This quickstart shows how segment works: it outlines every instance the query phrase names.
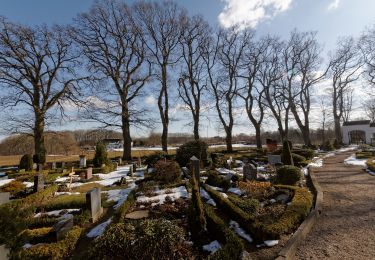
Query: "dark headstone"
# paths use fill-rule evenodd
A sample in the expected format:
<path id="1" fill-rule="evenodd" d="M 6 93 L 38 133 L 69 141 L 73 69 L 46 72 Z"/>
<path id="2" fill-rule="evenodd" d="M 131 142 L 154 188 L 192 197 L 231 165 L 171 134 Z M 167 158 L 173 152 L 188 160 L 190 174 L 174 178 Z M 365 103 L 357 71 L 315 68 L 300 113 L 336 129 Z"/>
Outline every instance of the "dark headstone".
<path id="1" fill-rule="evenodd" d="M 1 192 L 0 195 L 0 205 L 4 204 L 9 202 L 10 197 L 10 193 L 8 192 Z"/>
<path id="2" fill-rule="evenodd" d="M 69 214 L 65 214 L 67 215 L 62 216 L 59 220 L 53 227 L 53 229 L 52 229 L 55 234 L 57 242 L 65 238 L 68 232 L 73 228 L 74 225 L 73 218 L 74 220 L 73 215 Z"/>
<path id="3" fill-rule="evenodd" d="M 276 165 L 281 163 L 281 155 L 269 155 L 267 156 L 268 158 L 268 163 L 272 165 Z"/>
<path id="4" fill-rule="evenodd" d="M 44 189 L 44 175 L 42 173 L 38 173 L 38 174 L 34 176 L 34 192 L 36 192 Z"/>
<path id="5" fill-rule="evenodd" d="M 86 193 L 86 206 L 88 210 L 89 208 L 90 214 L 90 219 L 92 222 L 96 222 L 99 219 L 103 212 L 103 209 L 101 205 L 101 189 L 102 188 L 98 187 L 91 190 Z"/>
<path id="6" fill-rule="evenodd" d="M 128 166 L 129 168 L 129 175 L 132 176 L 133 176 L 134 173 L 133 166 L 132 164 Z"/>
<path id="7" fill-rule="evenodd" d="M 243 179 L 244 181 L 249 180 L 256 180 L 257 176 L 257 169 L 254 165 L 250 164 L 246 164 L 243 168 Z"/>

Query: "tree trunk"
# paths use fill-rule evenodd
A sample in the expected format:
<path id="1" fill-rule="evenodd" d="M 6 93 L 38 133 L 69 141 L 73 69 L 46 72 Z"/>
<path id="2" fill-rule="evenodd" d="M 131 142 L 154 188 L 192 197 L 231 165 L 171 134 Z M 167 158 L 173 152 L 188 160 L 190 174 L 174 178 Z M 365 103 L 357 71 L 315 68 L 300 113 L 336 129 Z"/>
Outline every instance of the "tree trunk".
<path id="1" fill-rule="evenodd" d="M 258 149 L 261 149 L 262 147 L 261 132 L 260 124 L 258 125 L 254 125 L 256 133 L 256 144 Z"/>
<path id="2" fill-rule="evenodd" d="M 232 131 L 231 129 L 227 129 L 226 132 L 226 142 L 227 150 L 228 152 L 232 152 L 233 151 L 232 142 Z"/>
<path id="3" fill-rule="evenodd" d="M 340 144 L 342 143 L 342 137 L 341 128 L 340 117 L 334 116 L 334 122 L 335 134 L 337 142 Z"/>
<path id="4" fill-rule="evenodd" d="M 158 105 L 162 123 L 163 129 L 161 138 L 162 148 L 163 151 L 167 152 L 168 144 L 168 129 L 169 121 L 168 112 L 169 106 L 168 102 L 167 77 L 167 65 L 163 63 L 162 68 L 162 84 L 160 93 L 158 101 Z M 164 105 L 163 102 L 163 98 L 164 100 Z"/>
<path id="5" fill-rule="evenodd" d="M 311 145 L 310 132 L 308 127 L 302 127 L 304 128 L 300 128 L 301 132 L 302 132 L 302 136 L 304 141 L 304 143 L 307 147 L 311 147 Z"/>
<path id="6" fill-rule="evenodd" d="M 130 161 L 132 160 L 131 153 L 131 143 L 132 141 L 130 133 L 130 129 L 129 112 L 127 106 L 127 104 L 124 104 L 122 108 L 122 131 L 124 144 L 123 145 L 123 154 L 122 159 L 125 161 Z"/>
<path id="7" fill-rule="evenodd" d="M 44 136 L 44 130 L 45 124 L 44 115 L 42 114 L 37 114 L 36 117 L 35 121 L 34 134 L 34 149 L 35 151 L 34 162 L 38 164 L 44 164 L 46 161 L 46 152 Z"/>
<path id="8" fill-rule="evenodd" d="M 194 116 L 194 138 L 195 140 L 199 140 L 199 114 L 198 116 Z"/>

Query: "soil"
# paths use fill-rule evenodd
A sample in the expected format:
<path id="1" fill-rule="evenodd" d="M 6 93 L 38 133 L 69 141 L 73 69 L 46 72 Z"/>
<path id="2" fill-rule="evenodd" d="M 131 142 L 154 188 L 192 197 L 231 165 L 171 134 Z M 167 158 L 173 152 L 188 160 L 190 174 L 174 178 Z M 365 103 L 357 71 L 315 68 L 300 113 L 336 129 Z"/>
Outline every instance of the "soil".
<path id="1" fill-rule="evenodd" d="M 298 248 L 295 259 L 375 259 L 375 177 L 368 174 L 359 166 L 347 166 L 342 162 L 354 152 L 346 152 L 325 159 L 323 168 L 315 168 L 315 174 L 319 183 L 322 188 L 324 197 L 322 214 L 307 237 Z"/>

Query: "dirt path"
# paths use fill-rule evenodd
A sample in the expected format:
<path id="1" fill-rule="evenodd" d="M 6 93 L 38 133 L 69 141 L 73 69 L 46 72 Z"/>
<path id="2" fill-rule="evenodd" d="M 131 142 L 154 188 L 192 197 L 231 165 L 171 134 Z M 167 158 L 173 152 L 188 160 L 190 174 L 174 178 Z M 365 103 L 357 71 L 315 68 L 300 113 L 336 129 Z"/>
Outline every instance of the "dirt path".
<path id="1" fill-rule="evenodd" d="M 326 158 L 324 162 L 324 167 L 317 170 L 315 174 L 323 190 L 324 197 L 323 210 L 322 214 L 313 228 L 310 234 L 297 250 L 296 259 L 375 259 L 375 177 L 365 173 L 359 166 L 347 166 L 342 162 L 353 153 L 351 152 L 346 152 L 333 157 Z"/>

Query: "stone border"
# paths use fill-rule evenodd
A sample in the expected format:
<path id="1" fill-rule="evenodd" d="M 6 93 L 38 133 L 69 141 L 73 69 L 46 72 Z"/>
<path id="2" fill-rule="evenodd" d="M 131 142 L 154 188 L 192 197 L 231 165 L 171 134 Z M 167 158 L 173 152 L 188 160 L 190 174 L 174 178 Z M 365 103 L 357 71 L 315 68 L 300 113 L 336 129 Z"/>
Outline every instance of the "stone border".
<path id="1" fill-rule="evenodd" d="M 307 236 L 311 230 L 313 226 L 322 212 L 323 206 L 323 192 L 314 174 L 313 167 L 308 168 L 309 175 L 308 175 L 312 183 L 313 188 L 315 191 L 315 203 L 314 207 L 309 214 L 296 231 L 288 241 L 281 251 L 280 251 L 276 260 L 284 260 L 295 259 L 295 255 L 297 248 L 300 244 Z"/>

